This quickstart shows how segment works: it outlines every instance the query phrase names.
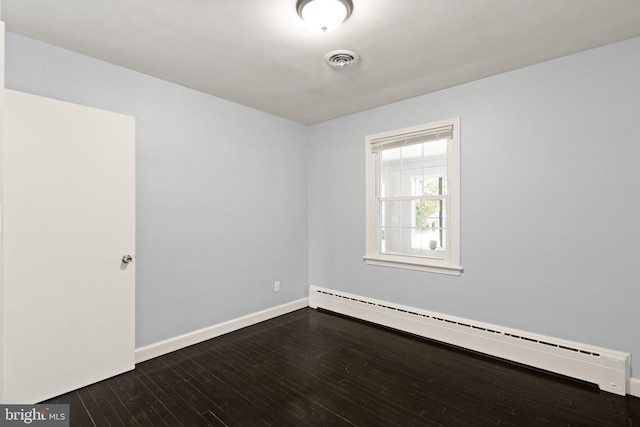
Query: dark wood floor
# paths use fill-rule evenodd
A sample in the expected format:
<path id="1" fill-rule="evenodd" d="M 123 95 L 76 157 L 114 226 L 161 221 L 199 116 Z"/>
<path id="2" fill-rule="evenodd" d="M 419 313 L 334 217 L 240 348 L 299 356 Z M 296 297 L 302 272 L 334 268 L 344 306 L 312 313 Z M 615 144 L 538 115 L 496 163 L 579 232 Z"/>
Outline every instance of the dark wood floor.
<path id="1" fill-rule="evenodd" d="M 304 309 L 137 365 L 135 370 L 48 401 L 52 403 L 70 403 L 72 426 L 290 426 L 503 426 L 640 426 L 640 399 L 599 392 L 596 387 L 467 352 L 321 311 Z"/>

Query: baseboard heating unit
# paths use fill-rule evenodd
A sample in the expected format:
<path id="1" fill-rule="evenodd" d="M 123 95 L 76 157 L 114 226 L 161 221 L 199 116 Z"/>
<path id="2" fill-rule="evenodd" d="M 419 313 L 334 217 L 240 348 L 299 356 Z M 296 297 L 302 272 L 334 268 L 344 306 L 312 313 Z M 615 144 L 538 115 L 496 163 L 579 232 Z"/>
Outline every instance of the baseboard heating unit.
<path id="1" fill-rule="evenodd" d="M 310 286 L 309 307 L 324 309 L 424 337 L 555 373 L 597 384 L 601 390 L 621 395 L 628 394 L 630 375 L 630 354 L 612 350 L 502 327 L 431 312 L 323 288 Z"/>

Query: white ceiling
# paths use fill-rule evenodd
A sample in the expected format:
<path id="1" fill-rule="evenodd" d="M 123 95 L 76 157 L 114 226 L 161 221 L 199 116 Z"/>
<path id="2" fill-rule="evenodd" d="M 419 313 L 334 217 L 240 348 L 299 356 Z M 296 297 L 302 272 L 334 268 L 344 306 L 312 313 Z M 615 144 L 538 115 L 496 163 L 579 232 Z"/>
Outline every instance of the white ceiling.
<path id="1" fill-rule="evenodd" d="M 2 0 L 2 15 L 7 30 L 306 124 L 313 124 L 388 103 L 405 99 L 547 60 L 640 35 L 640 0 L 354 0 L 354 13 L 339 29 L 329 33 L 313 32 L 301 21 L 295 10 L 295 0 Z M 324 54 L 335 49 L 352 49 L 360 54 L 361 62 L 346 70 L 331 69 L 324 62 Z"/>

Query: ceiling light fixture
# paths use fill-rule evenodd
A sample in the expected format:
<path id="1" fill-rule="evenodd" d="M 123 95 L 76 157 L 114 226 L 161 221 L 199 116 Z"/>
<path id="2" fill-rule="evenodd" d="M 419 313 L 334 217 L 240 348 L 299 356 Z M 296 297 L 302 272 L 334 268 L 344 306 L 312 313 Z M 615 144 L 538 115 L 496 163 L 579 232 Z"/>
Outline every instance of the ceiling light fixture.
<path id="1" fill-rule="evenodd" d="M 333 30 L 340 26 L 350 15 L 353 9 L 353 4 L 351 0 L 298 0 L 296 7 L 298 14 L 307 24 L 313 28 L 324 32 Z"/>

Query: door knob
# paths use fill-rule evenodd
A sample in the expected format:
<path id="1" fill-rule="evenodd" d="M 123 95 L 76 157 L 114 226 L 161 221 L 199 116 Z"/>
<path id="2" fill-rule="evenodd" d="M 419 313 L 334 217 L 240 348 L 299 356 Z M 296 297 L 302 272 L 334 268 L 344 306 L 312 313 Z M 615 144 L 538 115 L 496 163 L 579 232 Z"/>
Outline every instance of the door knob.
<path id="1" fill-rule="evenodd" d="M 131 263 L 133 261 L 133 257 L 132 256 L 127 254 L 122 257 L 122 262 L 126 264 Z"/>

